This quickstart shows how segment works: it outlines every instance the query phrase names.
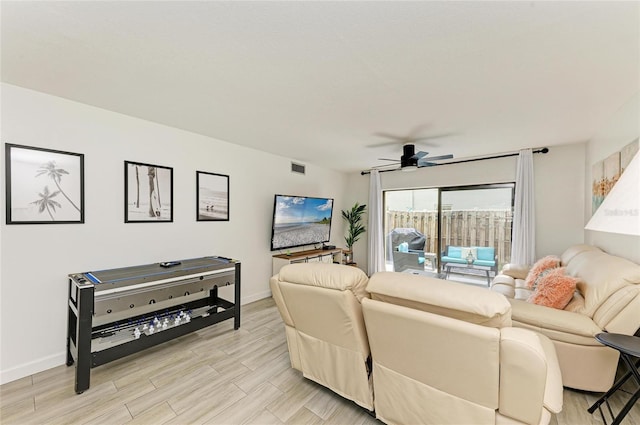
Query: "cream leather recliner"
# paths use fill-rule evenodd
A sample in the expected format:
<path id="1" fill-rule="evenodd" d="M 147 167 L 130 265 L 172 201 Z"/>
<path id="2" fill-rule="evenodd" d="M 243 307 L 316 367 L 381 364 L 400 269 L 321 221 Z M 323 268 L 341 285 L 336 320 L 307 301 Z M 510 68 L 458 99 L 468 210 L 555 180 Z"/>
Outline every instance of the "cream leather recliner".
<path id="1" fill-rule="evenodd" d="M 549 339 L 532 331 L 511 327 L 511 306 L 503 296 L 482 288 L 410 274 L 381 272 L 372 276 L 367 287 L 372 299 L 364 298 L 362 304 L 373 362 L 374 405 L 377 418 L 389 424 L 548 424 L 552 414 L 561 411 L 563 399 L 562 378 L 553 345 Z"/>
<path id="2" fill-rule="evenodd" d="M 373 410 L 373 392 L 370 374 L 370 351 L 361 308 L 361 299 L 369 297 L 365 289 L 369 278 L 357 267 L 319 263 L 284 265 L 278 275 L 271 277 L 270 284 L 272 294 L 284 322 L 291 364 L 293 368 L 301 371 L 304 376 L 369 410 Z"/>

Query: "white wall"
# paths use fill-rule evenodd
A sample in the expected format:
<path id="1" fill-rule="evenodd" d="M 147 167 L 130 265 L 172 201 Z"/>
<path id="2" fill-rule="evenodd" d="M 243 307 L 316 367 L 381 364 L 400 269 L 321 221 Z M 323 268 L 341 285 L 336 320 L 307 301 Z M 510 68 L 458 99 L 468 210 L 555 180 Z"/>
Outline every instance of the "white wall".
<path id="1" fill-rule="evenodd" d="M 636 93 L 606 122 L 592 139 L 588 142 L 585 167 L 585 195 L 584 220 L 585 226 L 591 216 L 591 197 L 592 165 L 596 162 L 606 158 L 640 136 L 640 93 Z M 609 253 L 627 258 L 640 264 L 640 236 L 625 235 L 585 230 L 585 241 L 599 247 Z"/>
<path id="2" fill-rule="evenodd" d="M 242 261 L 242 303 L 269 296 L 268 279 L 271 275 L 270 237 L 274 193 L 330 197 L 335 199 L 331 243 L 341 246 L 344 228 L 339 211 L 345 207 L 344 190 L 347 175 L 307 164 L 307 174 L 303 176 L 290 173 L 290 159 L 269 154 L 13 86 L 2 84 L 1 89 L 1 142 L 40 147 L 85 154 L 85 224 L 6 225 L 6 218 L 2 217 L 0 255 L 0 384 L 64 363 L 67 319 L 67 275 L 71 273 L 211 255 L 231 257 Z M 124 160 L 174 167 L 174 223 L 124 223 Z M 195 176 L 196 170 L 230 175 L 230 222 L 196 222 L 196 199 Z M 0 210 L 5 214 L 5 196 Z"/>
<path id="3" fill-rule="evenodd" d="M 570 245 L 583 242 L 583 215 L 584 195 L 583 191 L 585 144 L 581 143 L 551 147 L 548 154 L 534 154 L 536 212 L 536 257 L 552 254 L 560 254 Z M 517 157 L 497 159 L 419 169 L 413 173 L 393 172 L 381 173 L 382 190 L 393 189 L 441 187 L 510 182 L 515 182 L 516 165 Z M 349 174 L 349 190 L 346 196 L 347 205 L 357 202 L 368 203 L 368 193 L 369 175 Z M 364 237 L 354 245 L 354 253 L 358 266 L 366 270 L 366 258 L 367 242 L 365 233 Z"/>

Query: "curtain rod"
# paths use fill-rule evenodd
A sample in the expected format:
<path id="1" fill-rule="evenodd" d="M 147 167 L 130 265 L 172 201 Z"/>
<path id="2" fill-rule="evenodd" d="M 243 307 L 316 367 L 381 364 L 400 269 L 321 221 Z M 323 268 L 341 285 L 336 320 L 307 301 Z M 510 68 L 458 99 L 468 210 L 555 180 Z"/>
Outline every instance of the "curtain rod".
<path id="1" fill-rule="evenodd" d="M 431 165 L 430 167 L 437 166 L 441 166 L 453 164 L 457 164 L 485 160 L 503 158 L 507 157 L 518 156 L 519 152 L 510 153 L 490 156 L 466 159 Z M 549 152 L 549 148 L 545 147 L 544 148 L 533 150 L 534 154 L 540 153 L 545 154 Z M 387 172 L 398 171 L 402 169 L 397 167 L 396 169 L 386 170 L 379 170 L 380 173 Z M 370 170 L 366 171 L 361 171 L 361 175 L 370 174 Z M 418 168 L 424 168 L 423 166 Z"/>

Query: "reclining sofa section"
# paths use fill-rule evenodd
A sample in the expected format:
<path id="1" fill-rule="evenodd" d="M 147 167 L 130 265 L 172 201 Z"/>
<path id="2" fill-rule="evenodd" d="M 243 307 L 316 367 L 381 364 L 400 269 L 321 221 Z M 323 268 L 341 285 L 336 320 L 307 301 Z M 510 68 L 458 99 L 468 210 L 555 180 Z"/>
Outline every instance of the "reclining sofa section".
<path id="1" fill-rule="evenodd" d="M 377 418 L 389 424 L 435 423 L 444 424 L 479 423 L 546 424 L 562 407 L 562 379 L 553 345 L 549 339 L 532 331 L 511 327 L 511 304 L 501 295 L 482 288 L 403 273 L 376 273 L 369 281 L 364 273 L 353 267 L 324 264 L 292 264 L 284 267 L 270 282 L 274 299 L 284 320 L 292 367 L 302 371 L 303 375 L 370 410 L 374 409 Z"/>
<path id="2" fill-rule="evenodd" d="M 562 310 L 526 302 L 532 291 L 524 285 L 529 270 L 528 266 L 507 264 L 492 282 L 491 289 L 506 296 L 512 306 L 512 317 L 514 326 L 533 330 L 550 338 L 554 344 L 562 372 L 564 386 L 587 391 L 606 392 L 613 384 L 618 364 L 619 352 L 601 344 L 594 337 L 602 331 L 632 335 L 640 328 L 640 266 L 626 259 L 608 254 L 593 246 L 580 244 L 568 248 L 560 257 L 562 267 L 566 267 L 566 273 L 579 279 L 573 300 Z"/>

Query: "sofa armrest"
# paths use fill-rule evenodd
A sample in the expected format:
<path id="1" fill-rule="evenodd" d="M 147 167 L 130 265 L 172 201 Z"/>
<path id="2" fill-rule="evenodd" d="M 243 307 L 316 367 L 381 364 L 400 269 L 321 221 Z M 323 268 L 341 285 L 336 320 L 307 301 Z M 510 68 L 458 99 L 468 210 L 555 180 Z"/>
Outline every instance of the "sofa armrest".
<path id="1" fill-rule="evenodd" d="M 515 286 L 516 288 L 515 278 L 507 275 L 500 274 L 493 279 L 491 283 L 490 289 L 496 292 L 501 293 L 508 298 L 515 298 Z"/>
<path id="2" fill-rule="evenodd" d="M 504 265 L 500 273 L 505 275 L 510 276 L 516 279 L 526 279 L 528 272 L 529 274 L 530 266 L 526 265 L 509 263 Z"/>
<path id="3" fill-rule="evenodd" d="M 556 414 L 562 410 L 563 394 L 561 373 L 553 344 L 545 337 L 524 329 L 512 328 L 503 328 L 501 332 L 500 353 L 500 393 L 499 410 L 501 414 L 526 423 L 539 423 L 544 408 Z"/>

